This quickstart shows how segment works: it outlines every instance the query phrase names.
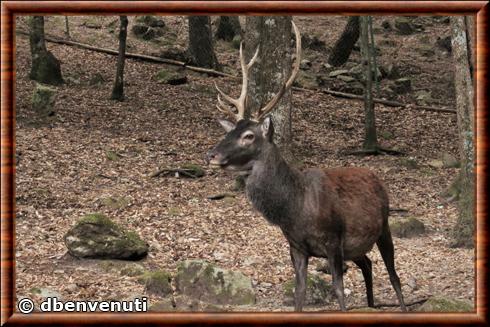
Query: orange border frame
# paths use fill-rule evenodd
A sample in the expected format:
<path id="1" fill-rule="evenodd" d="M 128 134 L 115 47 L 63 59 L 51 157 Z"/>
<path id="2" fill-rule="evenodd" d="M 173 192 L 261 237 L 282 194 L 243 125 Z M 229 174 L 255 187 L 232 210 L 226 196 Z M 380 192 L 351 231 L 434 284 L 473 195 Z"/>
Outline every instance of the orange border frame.
<path id="1" fill-rule="evenodd" d="M 376 2 L 362 1 L 168 1 L 102 1 L 98 2 L 68 1 L 3 1 L 1 5 L 1 215 L 1 324 L 18 325 L 47 325 L 126 324 L 178 325 L 185 324 L 331 324 L 347 323 L 354 324 L 368 323 L 373 324 L 425 324 L 434 323 L 447 325 L 464 324 L 488 325 L 486 282 L 488 260 L 486 249 L 488 242 L 487 207 L 485 193 L 488 166 L 486 160 L 488 148 L 486 127 L 488 122 L 486 109 L 487 103 L 488 21 L 488 1 L 380 1 Z M 117 14 L 125 13 L 138 14 L 156 12 L 168 15 L 210 14 L 270 15 L 289 14 L 302 15 L 347 14 L 457 14 L 476 15 L 477 20 L 476 123 L 477 179 L 476 224 L 476 313 L 336 313 L 233 313 L 159 313 L 109 314 L 37 313 L 26 315 L 14 312 L 15 285 L 14 270 L 15 246 L 14 220 L 15 216 L 15 73 L 14 50 L 15 45 L 14 16 L 21 14 Z"/>

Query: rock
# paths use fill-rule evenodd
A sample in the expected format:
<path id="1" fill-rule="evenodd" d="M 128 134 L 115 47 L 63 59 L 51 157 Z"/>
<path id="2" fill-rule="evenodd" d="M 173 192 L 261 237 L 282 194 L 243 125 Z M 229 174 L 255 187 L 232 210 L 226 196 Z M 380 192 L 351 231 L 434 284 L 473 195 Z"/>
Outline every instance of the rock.
<path id="1" fill-rule="evenodd" d="M 458 159 L 451 154 L 446 152 L 445 152 L 443 153 L 442 153 L 441 157 L 444 169 L 445 168 L 458 168 L 460 167 L 460 163 Z"/>
<path id="2" fill-rule="evenodd" d="M 152 312 L 169 312 L 176 311 L 176 306 L 174 300 L 171 298 L 166 298 L 153 304 L 149 306 L 149 311 Z"/>
<path id="3" fill-rule="evenodd" d="M 399 67 L 396 65 L 392 63 L 389 64 L 389 65 L 384 68 L 384 69 L 386 72 L 386 78 L 391 79 L 396 79 L 400 78 L 400 74 Z"/>
<path id="4" fill-rule="evenodd" d="M 60 293 L 49 288 L 41 287 L 43 288 L 34 287 L 30 289 L 31 293 L 37 295 L 42 298 L 54 297 L 58 299 L 59 300 L 63 299 L 62 298 Z"/>
<path id="5" fill-rule="evenodd" d="M 174 47 L 161 51 L 157 56 L 162 58 L 174 60 L 179 61 L 186 62 L 190 61 L 190 58 L 186 50 L 184 49 Z"/>
<path id="6" fill-rule="evenodd" d="M 175 277 L 176 287 L 177 292 L 184 295 L 214 304 L 224 304 L 243 305 L 255 303 L 256 298 L 252 286 L 251 279 L 239 272 L 235 272 L 223 269 L 203 260 L 188 260 L 178 264 L 177 273 Z"/>
<path id="7" fill-rule="evenodd" d="M 364 87 L 362 83 L 358 81 L 354 81 L 347 84 L 344 84 L 344 85 L 341 89 L 342 92 L 350 93 L 358 95 L 363 95 L 364 93 Z"/>
<path id="8" fill-rule="evenodd" d="M 408 78 L 398 78 L 400 79 L 396 79 L 392 87 L 393 87 L 394 92 L 395 92 L 398 94 L 404 94 L 410 91 L 411 91 L 411 80 Z"/>
<path id="9" fill-rule="evenodd" d="M 170 71 L 161 69 L 157 74 L 156 77 L 159 83 L 166 84 L 174 85 L 178 85 L 187 83 L 187 77 L 183 71 Z"/>
<path id="10" fill-rule="evenodd" d="M 401 238 L 409 238 L 419 236 L 425 234 L 425 225 L 419 220 L 413 217 L 407 218 L 398 218 L 390 220 L 390 228 L 392 235 Z"/>
<path id="11" fill-rule="evenodd" d="M 91 78 L 89 82 L 89 85 L 92 86 L 96 85 L 99 86 L 103 84 L 104 84 L 105 80 L 103 76 L 99 73 L 97 71 Z"/>
<path id="12" fill-rule="evenodd" d="M 414 29 L 409 19 L 405 17 L 396 17 L 395 20 L 394 25 L 396 30 L 398 34 L 405 35 L 409 35 L 413 33 Z"/>
<path id="13" fill-rule="evenodd" d="M 131 30 L 134 35 L 138 38 L 140 38 L 144 40 L 151 40 L 160 37 L 164 35 L 164 33 L 163 29 L 159 28 L 152 27 L 144 24 L 134 24 Z"/>
<path id="14" fill-rule="evenodd" d="M 317 36 L 310 37 L 309 35 L 305 34 L 304 33 L 301 37 L 301 43 L 303 48 L 306 49 L 306 48 L 310 49 L 314 51 L 325 51 L 326 49 L 325 42 L 321 41 Z"/>
<path id="15" fill-rule="evenodd" d="M 350 72 L 347 70 L 343 69 L 341 70 L 335 70 L 331 72 L 330 72 L 328 76 L 332 78 L 332 77 L 336 77 L 336 76 L 344 74 L 348 74 Z"/>
<path id="16" fill-rule="evenodd" d="M 475 311 L 472 303 L 468 301 L 464 300 L 451 299 L 451 298 L 439 296 L 434 296 L 430 298 L 418 308 L 414 311 L 421 312 L 464 312 Z"/>
<path id="17" fill-rule="evenodd" d="M 443 168 L 444 165 L 442 160 L 436 159 L 432 159 L 427 162 L 427 166 L 428 165 L 433 168 L 440 169 L 438 168 Z"/>
<path id="18" fill-rule="evenodd" d="M 54 106 L 56 98 L 56 89 L 50 87 L 42 84 L 37 84 L 32 96 L 32 108 L 37 112 L 43 117 L 51 116 L 55 113 Z"/>
<path id="19" fill-rule="evenodd" d="M 159 271 L 146 272 L 138 278 L 138 282 L 139 282 L 145 285 L 145 291 L 150 294 L 164 297 L 170 295 L 172 295 L 173 291 L 171 285 L 171 275 L 165 271 L 157 270 Z"/>
<path id="20" fill-rule="evenodd" d="M 64 236 L 64 241 L 70 254 L 76 257 L 84 258 L 109 259 L 137 260 L 146 256 L 148 252 L 148 244 L 142 240 L 135 232 L 128 231 L 119 226 L 104 215 L 95 213 L 87 215 L 78 221 Z"/>
<path id="21" fill-rule="evenodd" d="M 422 56 L 426 57 L 430 57 L 435 55 L 435 51 L 433 47 L 434 46 L 422 44 L 416 49 Z"/>
<path id="22" fill-rule="evenodd" d="M 452 52 L 452 49 L 451 36 L 448 36 L 441 38 L 442 37 L 438 37 L 436 41 L 436 45 L 440 48 L 450 53 Z"/>
<path id="23" fill-rule="evenodd" d="M 387 20 L 384 20 L 381 25 L 383 29 L 387 31 L 391 31 L 392 29 L 391 23 Z"/>
<path id="24" fill-rule="evenodd" d="M 331 285 L 328 283 L 318 275 L 308 274 L 307 279 L 307 285 L 305 303 L 306 305 L 327 304 L 333 300 L 333 291 Z M 285 305 L 294 305 L 294 298 L 295 280 L 293 279 L 286 282 L 283 287 L 285 299 L 284 302 Z"/>
<path id="25" fill-rule="evenodd" d="M 140 16 L 136 18 L 136 22 L 152 27 L 157 27 L 161 28 L 165 27 L 165 22 L 161 19 L 154 16 L 148 15 L 144 15 L 146 16 Z"/>
<path id="26" fill-rule="evenodd" d="M 401 166 L 411 169 L 415 169 L 419 168 L 419 166 L 415 158 L 410 157 L 408 158 L 401 158 L 399 162 Z"/>
<path id="27" fill-rule="evenodd" d="M 302 70 L 306 70 L 310 69 L 312 65 L 311 61 L 307 59 L 302 59 L 300 63 L 300 67 Z"/>
<path id="28" fill-rule="evenodd" d="M 103 198 L 100 200 L 101 204 L 105 206 L 110 209 L 115 210 L 122 209 L 126 207 L 130 204 L 130 200 L 128 198 L 124 197 L 119 197 L 115 196 L 117 197 L 109 197 Z"/>
<path id="29" fill-rule="evenodd" d="M 70 293 L 75 293 L 78 289 L 78 288 L 77 284 L 71 283 L 73 284 L 68 284 L 66 287 L 66 291 Z"/>
<path id="30" fill-rule="evenodd" d="M 98 29 L 102 28 L 102 24 L 94 21 L 86 21 L 82 23 L 82 26 L 92 29 Z"/>
<path id="31" fill-rule="evenodd" d="M 426 90 L 420 90 L 415 93 L 416 103 L 419 105 L 428 105 L 432 100 L 431 92 Z"/>
<path id="32" fill-rule="evenodd" d="M 348 83 L 351 82 L 355 81 L 355 78 L 352 77 L 347 75 L 339 75 L 337 76 L 336 77 L 336 78 Z"/>

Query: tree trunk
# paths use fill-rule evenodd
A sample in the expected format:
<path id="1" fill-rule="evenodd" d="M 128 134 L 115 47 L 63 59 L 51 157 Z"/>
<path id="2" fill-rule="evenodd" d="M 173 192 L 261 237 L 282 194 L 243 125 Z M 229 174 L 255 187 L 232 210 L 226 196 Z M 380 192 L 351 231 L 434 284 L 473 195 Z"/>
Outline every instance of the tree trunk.
<path id="1" fill-rule="evenodd" d="M 31 57 L 32 61 L 30 75 L 28 76 L 32 79 L 45 84 L 58 85 L 63 83 L 61 72 L 60 63 L 46 47 L 44 35 L 44 20 L 43 16 L 33 16 L 30 20 L 30 41 Z"/>
<path id="2" fill-rule="evenodd" d="M 126 48 L 127 32 L 128 20 L 127 16 L 120 16 L 119 46 L 119 51 L 118 55 L 116 75 L 114 84 L 111 96 L 111 99 L 120 101 L 124 101 L 124 81 L 123 74 L 124 76 L 125 56 Z"/>
<path id="3" fill-rule="evenodd" d="M 372 53 L 369 48 L 368 17 L 360 17 L 360 24 L 361 38 L 360 36 L 361 50 L 365 74 L 364 102 L 365 104 L 365 137 L 363 145 L 363 149 L 367 151 L 377 151 L 378 147 L 375 119 L 375 115 L 372 88 L 373 67 L 372 60 Z"/>
<path id="4" fill-rule="evenodd" d="M 239 20 L 238 16 L 220 16 L 218 20 L 218 26 L 215 35 L 216 39 L 221 39 L 229 42 L 233 40 L 236 35 L 241 35 L 241 29 Z"/>
<path id="5" fill-rule="evenodd" d="M 475 199 L 474 191 L 475 181 L 474 169 L 475 165 L 474 138 L 474 94 L 471 76 L 469 61 L 471 51 L 468 47 L 467 28 L 465 21 L 465 17 L 461 16 L 451 16 L 452 42 L 452 49 L 454 64 L 454 78 L 456 94 L 457 121 L 458 125 L 460 160 L 461 158 L 461 191 L 459 201 L 459 215 L 455 226 L 452 232 L 452 246 L 459 247 L 474 247 L 474 221 Z"/>
<path id="6" fill-rule="evenodd" d="M 69 21 L 68 16 L 65 16 L 65 36 L 68 40 L 69 39 L 71 38 L 70 34 L 69 25 Z"/>
<path id="7" fill-rule="evenodd" d="M 350 55 L 355 44 L 359 38 L 360 29 L 358 16 L 350 16 L 346 26 L 340 37 L 336 42 L 328 59 L 328 63 L 333 66 L 337 67 L 343 65 L 348 59 Z"/>
<path id="8" fill-rule="evenodd" d="M 251 59 L 258 45 L 260 47 L 259 58 L 251 70 L 248 83 L 247 109 L 246 116 L 266 105 L 269 101 L 279 90 L 282 84 L 286 83 L 291 73 L 291 16 L 281 16 L 259 17 L 247 16 L 245 34 L 245 56 L 247 61 Z M 275 141 L 288 161 L 292 159 L 291 148 L 291 91 L 288 90 L 272 111 L 275 134 Z"/>
<path id="9" fill-rule="evenodd" d="M 189 43 L 188 52 L 192 61 L 192 63 L 198 66 L 216 69 L 220 69 L 216 56 L 214 52 L 213 43 L 210 20 L 210 16 L 189 16 Z"/>

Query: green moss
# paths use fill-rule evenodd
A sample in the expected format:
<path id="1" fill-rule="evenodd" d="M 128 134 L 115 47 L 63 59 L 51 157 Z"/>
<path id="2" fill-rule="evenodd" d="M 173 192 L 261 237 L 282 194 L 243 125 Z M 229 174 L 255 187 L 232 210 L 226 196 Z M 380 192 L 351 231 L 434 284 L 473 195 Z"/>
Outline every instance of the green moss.
<path id="1" fill-rule="evenodd" d="M 181 212 L 180 208 L 175 207 L 172 207 L 168 208 L 168 212 L 167 210 L 168 215 L 173 216 L 177 216 L 181 214 Z"/>
<path id="2" fill-rule="evenodd" d="M 129 201 L 127 198 L 123 197 L 109 197 L 101 199 L 101 202 L 103 205 L 112 209 L 121 209 L 126 207 L 129 205 Z"/>
<path id="3" fill-rule="evenodd" d="M 388 131 L 382 130 L 379 133 L 379 134 L 383 139 L 388 140 L 392 140 L 394 138 L 394 134 Z"/>
<path id="4" fill-rule="evenodd" d="M 102 214 L 98 213 L 91 213 L 93 214 L 88 214 L 82 217 L 78 223 L 79 224 L 89 224 L 104 225 L 111 228 L 119 229 L 119 227 L 106 216 Z"/>
<path id="5" fill-rule="evenodd" d="M 452 299 L 441 297 L 431 297 L 421 306 L 416 311 L 423 312 L 467 312 L 474 311 L 473 305 L 467 301 Z"/>
<path id="6" fill-rule="evenodd" d="M 110 150 L 108 150 L 104 153 L 106 154 L 106 158 L 111 161 L 117 161 L 119 159 L 119 155 L 115 152 Z"/>
<path id="7" fill-rule="evenodd" d="M 171 280 L 172 278 L 170 274 L 166 272 L 161 270 L 146 272 L 138 278 L 138 282 L 145 285 L 146 291 L 150 293 L 162 296 L 166 296 L 172 294 L 173 291 L 171 285 Z"/>
<path id="8" fill-rule="evenodd" d="M 41 293 L 41 289 L 37 287 L 34 287 L 30 289 L 30 292 L 33 294 L 39 294 Z"/>
<path id="9" fill-rule="evenodd" d="M 241 36 L 239 35 L 235 35 L 232 41 L 232 44 L 233 48 L 238 49 L 240 48 L 241 38 Z"/>
<path id="10" fill-rule="evenodd" d="M 193 171 L 191 172 L 194 176 L 198 177 L 202 177 L 206 174 L 205 173 L 204 169 L 200 166 L 196 164 L 190 163 L 186 163 L 181 166 L 182 169 L 187 169 Z"/>
<path id="11" fill-rule="evenodd" d="M 399 160 L 399 164 L 404 167 L 411 169 L 415 169 L 419 168 L 419 166 L 417 162 L 414 158 L 402 158 Z"/>

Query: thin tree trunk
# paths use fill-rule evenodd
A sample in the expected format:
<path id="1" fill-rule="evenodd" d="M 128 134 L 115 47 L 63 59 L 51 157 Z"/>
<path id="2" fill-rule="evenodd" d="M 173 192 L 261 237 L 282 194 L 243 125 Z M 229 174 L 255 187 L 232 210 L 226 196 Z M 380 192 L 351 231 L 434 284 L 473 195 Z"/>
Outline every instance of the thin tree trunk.
<path id="1" fill-rule="evenodd" d="M 339 38 L 336 42 L 328 59 L 329 64 L 336 67 L 340 66 L 345 63 L 348 59 L 350 55 L 355 44 L 359 38 L 359 16 L 350 16 L 344 30 Z"/>
<path id="2" fill-rule="evenodd" d="M 259 17 L 247 16 L 245 34 L 245 56 L 247 61 L 251 59 L 257 47 L 260 47 L 259 58 L 251 70 L 248 85 L 247 110 L 246 116 L 266 105 L 269 101 L 279 90 L 282 84 L 286 82 L 291 73 L 291 16 L 265 16 Z M 272 112 L 275 134 L 275 141 L 288 161 L 292 159 L 291 148 L 291 91 L 287 91 Z"/>
<path id="3" fill-rule="evenodd" d="M 113 90 L 112 89 L 111 99 L 122 101 L 124 100 L 124 81 L 123 74 L 124 76 L 125 56 L 126 48 L 127 30 L 128 20 L 127 16 L 120 16 L 120 21 L 119 44 L 119 51 L 117 63 L 117 67 L 115 80 Z"/>
<path id="4" fill-rule="evenodd" d="M 369 46 L 368 17 L 360 17 L 360 28 L 361 34 L 360 39 L 361 45 L 361 49 L 365 71 L 365 87 L 364 91 L 365 109 L 365 137 L 363 145 L 363 149 L 369 151 L 376 151 L 378 147 L 377 138 L 375 119 L 375 115 L 372 88 L 372 76 L 373 68 L 371 55 L 373 54 L 369 50 Z"/>
<path id="5" fill-rule="evenodd" d="M 189 16 L 189 41 L 188 52 L 194 64 L 201 67 L 205 67 L 219 70 L 220 66 L 214 51 L 213 41 L 211 29 L 210 16 Z"/>
<path id="6" fill-rule="evenodd" d="M 475 198 L 474 192 L 475 180 L 474 170 L 475 166 L 474 137 L 474 95 L 469 62 L 470 52 L 468 45 L 467 31 L 467 27 L 464 16 L 452 16 L 451 19 L 453 59 L 454 61 L 454 77 L 456 96 L 457 118 L 459 134 L 459 147 L 461 163 L 461 191 L 459 201 L 459 215 L 455 226 L 452 232 L 453 241 L 452 245 L 456 247 L 474 247 L 474 220 Z"/>
<path id="7" fill-rule="evenodd" d="M 65 37 L 69 39 L 71 38 L 70 33 L 69 25 L 69 21 L 68 16 L 65 16 Z"/>

